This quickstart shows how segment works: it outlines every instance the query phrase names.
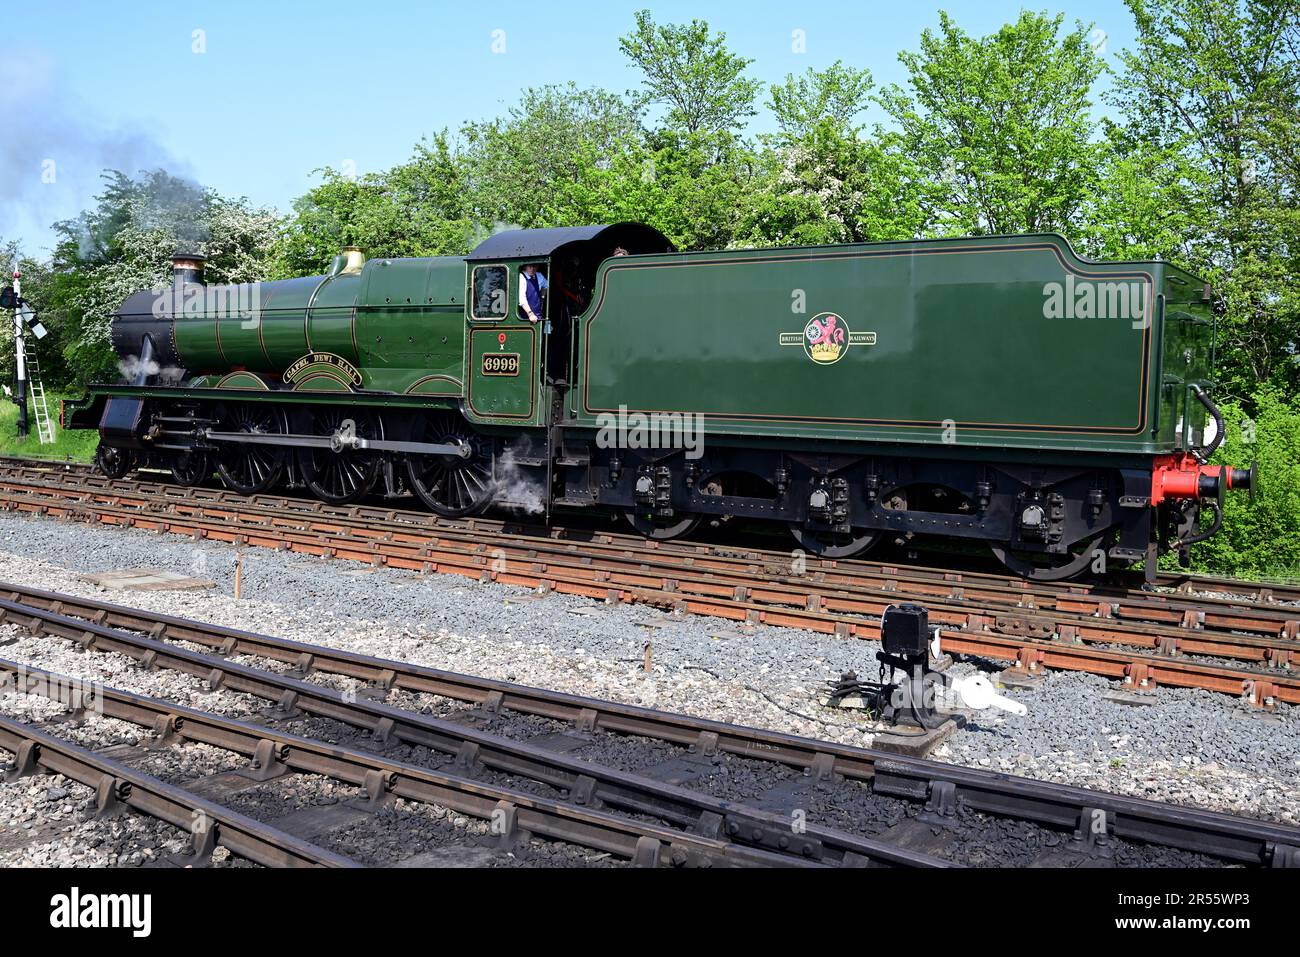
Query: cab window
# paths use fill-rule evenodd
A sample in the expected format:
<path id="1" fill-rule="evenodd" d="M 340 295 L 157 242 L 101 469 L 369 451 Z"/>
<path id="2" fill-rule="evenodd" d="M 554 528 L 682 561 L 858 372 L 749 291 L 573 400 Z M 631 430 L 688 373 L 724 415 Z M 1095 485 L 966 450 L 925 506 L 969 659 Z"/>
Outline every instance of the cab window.
<path id="1" fill-rule="evenodd" d="M 517 274 L 518 290 L 518 315 L 520 319 L 527 319 L 528 315 L 526 307 L 529 283 L 529 277 L 522 267 Z M 541 268 L 537 268 L 535 273 L 539 289 L 540 301 L 539 317 L 545 319 L 548 315 L 547 304 L 549 289 L 549 282 L 545 273 Z"/>
<path id="2" fill-rule="evenodd" d="M 507 315 L 508 303 L 508 272 L 506 266 L 481 266 L 474 269 L 472 281 L 473 293 L 473 319 L 490 320 L 502 319 Z"/>

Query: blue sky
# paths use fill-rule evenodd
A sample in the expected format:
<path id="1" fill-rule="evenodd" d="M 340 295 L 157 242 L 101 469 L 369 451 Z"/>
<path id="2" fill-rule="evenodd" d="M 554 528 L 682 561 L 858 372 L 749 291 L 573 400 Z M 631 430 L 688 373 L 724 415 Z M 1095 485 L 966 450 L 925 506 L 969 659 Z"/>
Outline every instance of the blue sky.
<path id="1" fill-rule="evenodd" d="M 160 165 L 222 191 L 284 210 L 315 181 L 312 170 L 352 162 L 360 174 L 405 160 L 422 134 L 501 113 L 525 86 L 568 81 L 625 91 L 638 77 L 619 52 L 617 39 L 630 30 L 635 10 L 649 5 L 659 23 L 701 18 L 727 33 L 730 48 L 755 60 L 750 73 L 767 82 L 839 60 L 871 69 L 879 84 L 903 81 L 898 51 L 916 48 L 922 29 L 935 26 L 942 7 L 970 34 L 986 34 L 1017 15 L 1023 4 L 950 0 L 940 3 L 749 0 L 745 2 L 536 3 L 393 0 L 300 3 L 283 0 L 204 2 L 79 2 L 0 0 L 0 111 L 7 131 L 0 145 L 0 240 L 18 239 L 28 253 L 43 254 L 51 243 L 50 222 L 77 214 L 97 192 L 99 171 L 105 164 L 129 170 Z M 1022 6 L 1063 13 L 1106 32 L 1106 59 L 1133 40 L 1132 19 L 1120 0 L 1045 0 Z M 793 31 L 805 31 L 806 53 L 792 52 Z M 505 53 L 492 52 L 497 30 L 504 30 Z M 198 30 L 205 51 L 194 52 Z M 761 114 L 752 129 L 768 128 Z"/>

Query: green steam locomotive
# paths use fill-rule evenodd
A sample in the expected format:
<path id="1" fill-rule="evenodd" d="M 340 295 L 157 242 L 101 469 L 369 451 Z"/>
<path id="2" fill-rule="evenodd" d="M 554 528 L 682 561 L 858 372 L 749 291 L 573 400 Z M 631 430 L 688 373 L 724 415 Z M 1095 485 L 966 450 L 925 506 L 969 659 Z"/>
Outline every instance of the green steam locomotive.
<path id="1" fill-rule="evenodd" d="M 1143 560 L 1202 541 L 1221 526 L 1225 491 L 1252 487 L 1255 471 L 1206 464 L 1223 437 L 1223 421 L 1212 400 L 1215 314 L 1208 284 L 1166 262 L 1091 262 L 1056 235 L 1001 236 L 798 248 L 681 253 L 650 226 L 627 224 L 499 232 L 464 257 L 366 260 L 356 248 L 342 251 L 326 275 L 237 287 L 206 285 L 200 256 L 177 256 L 170 287 L 136 293 L 113 316 L 112 335 L 124 381 L 96 386 L 65 410 L 66 426 L 100 431 L 99 467 L 112 476 L 143 465 L 168 468 L 182 485 L 219 478 L 237 493 L 254 494 L 288 481 L 331 503 L 411 492 L 440 516 L 464 516 L 492 506 L 620 512 L 647 537 L 666 539 L 689 534 L 700 522 L 761 521 L 786 525 L 801 548 L 832 558 L 860 553 L 883 538 L 941 537 L 986 545 L 1006 566 L 1030 578 L 1057 579 Z"/>

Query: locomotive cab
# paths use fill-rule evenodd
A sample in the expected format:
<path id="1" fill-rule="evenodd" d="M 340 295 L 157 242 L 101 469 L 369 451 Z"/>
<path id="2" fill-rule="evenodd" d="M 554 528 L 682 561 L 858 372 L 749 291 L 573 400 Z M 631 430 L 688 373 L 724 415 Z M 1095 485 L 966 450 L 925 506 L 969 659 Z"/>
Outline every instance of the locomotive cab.
<path id="1" fill-rule="evenodd" d="M 466 259 L 467 291 L 466 410 L 471 421 L 481 424 L 545 425 L 551 389 L 566 390 L 574 381 L 574 324 L 592 302 L 597 271 L 601 263 L 613 256 L 672 251 L 672 244 L 659 232 L 642 224 L 628 223 L 617 225 L 512 231 L 496 234 L 479 245 Z M 529 300 L 527 267 L 534 267 L 538 279 Z M 540 322 L 532 322 L 524 303 L 531 302 Z"/>

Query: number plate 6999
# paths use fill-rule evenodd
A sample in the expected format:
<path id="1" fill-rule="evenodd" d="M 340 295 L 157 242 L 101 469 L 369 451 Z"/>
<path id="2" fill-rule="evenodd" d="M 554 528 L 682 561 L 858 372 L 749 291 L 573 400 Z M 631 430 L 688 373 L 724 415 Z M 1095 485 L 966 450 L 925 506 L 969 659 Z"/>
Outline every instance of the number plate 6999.
<path id="1" fill-rule="evenodd" d="M 519 376 L 520 355 L 516 353 L 483 353 L 481 371 L 484 376 Z"/>

